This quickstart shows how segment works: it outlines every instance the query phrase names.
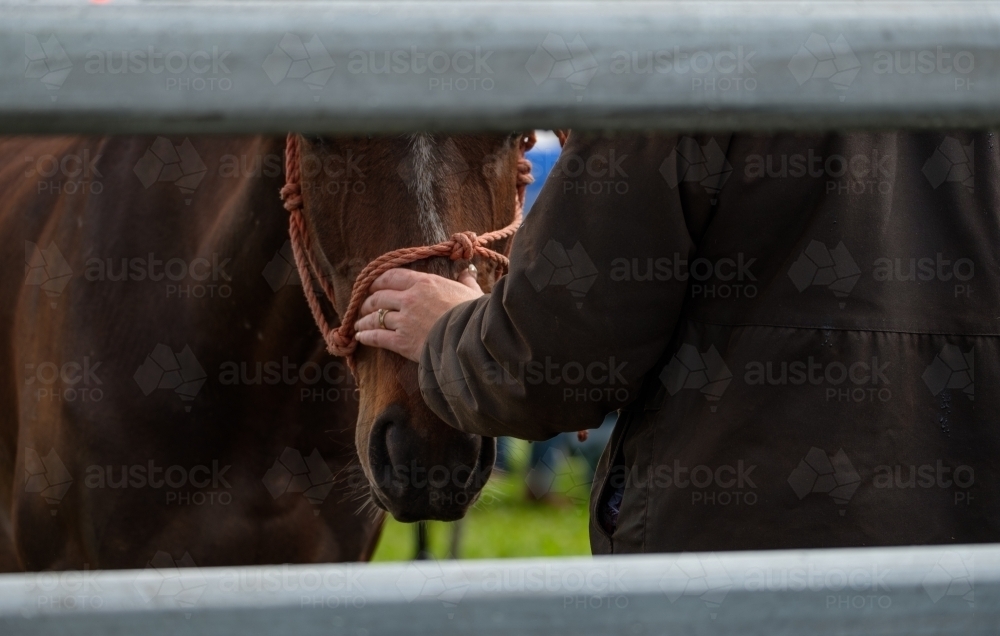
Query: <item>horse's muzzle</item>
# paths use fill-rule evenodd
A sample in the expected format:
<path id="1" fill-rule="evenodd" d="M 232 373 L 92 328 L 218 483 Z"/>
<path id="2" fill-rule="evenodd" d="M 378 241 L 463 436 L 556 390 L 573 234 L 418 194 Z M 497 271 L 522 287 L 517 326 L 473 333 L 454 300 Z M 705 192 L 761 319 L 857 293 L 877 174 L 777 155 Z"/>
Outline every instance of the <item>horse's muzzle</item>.
<path id="1" fill-rule="evenodd" d="M 439 420 L 415 424 L 407 410 L 401 404 L 392 404 L 377 417 L 371 432 L 369 455 L 374 499 L 400 522 L 411 522 L 425 520 L 451 521 L 462 518 L 478 497 L 491 473 L 496 454 L 495 439 L 462 433 Z"/>

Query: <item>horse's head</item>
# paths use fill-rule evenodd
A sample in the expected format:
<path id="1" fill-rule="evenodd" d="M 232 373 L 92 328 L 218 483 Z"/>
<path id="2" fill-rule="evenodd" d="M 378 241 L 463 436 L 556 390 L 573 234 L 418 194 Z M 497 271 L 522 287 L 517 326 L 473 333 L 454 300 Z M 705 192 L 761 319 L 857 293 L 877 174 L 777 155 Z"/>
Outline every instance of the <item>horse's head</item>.
<path id="1" fill-rule="evenodd" d="M 344 315 L 356 276 L 371 260 L 395 248 L 437 244 L 460 230 L 483 233 L 506 226 L 514 219 L 520 135 L 416 135 L 393 137 L 300 138 L 300 157 L 302 196 L 309 231 L 326 261 L 323 265 L 333 275 L 338 315 Z M 424 404 L 418 384 L 417 364 L 385 350 L 359 347 L 354 355 L 361 398 L 355 440 L 362 467 L 371 487 L 373 501 L 402 521 L 429 519 L 453 520 L 463 516 L 489 478 L 495 456 L 495 440 L 463 433 L 445 423 Z M 417 262 L 410 267 L 455 279 L 468 263 L 439 258 Z M 477 262 L 480 285 L 489 292 L 498 274 L 490 264 Z M 507 246 L 502 242 L 492 247 L 501 251 Z"/>

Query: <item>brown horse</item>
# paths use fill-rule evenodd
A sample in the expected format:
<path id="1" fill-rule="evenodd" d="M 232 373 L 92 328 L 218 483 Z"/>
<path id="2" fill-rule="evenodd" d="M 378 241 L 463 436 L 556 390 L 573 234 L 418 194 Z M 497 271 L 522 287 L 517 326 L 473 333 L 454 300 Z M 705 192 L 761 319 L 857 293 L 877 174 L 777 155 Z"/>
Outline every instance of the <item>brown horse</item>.
<path id="1" fill-rule="evenodd" d="M 414 365 L 386 351 L 357 350 L 358 391 L 342 359 L 328 356 L 301 292 L 290 254 L 286 214 L 281 201 L 283 138 L 157 138 L 11 138 L 1 141 L 0 270 L 0 410 L 0 570 L 141 567 L 152 559 L 208 565 L 359 560 L 370 558 L 384 517 L 370 502 L 403 520 L 460 518 L 473 502 L 491 472 L 494 440 L 463 434 L 440 421 L 422 402 Z M 301 139 L 303 197 L 309 230 L 337 293 L 337 312 L 344 311 L 353 279 L 368 261 L 391 249 L 438 242 L 457 230 L 482 232 L 506 226 L 514 217 L 519 135 L 421 136 Z M 440 258 L 413 266 L 453 277 L 459 264 Z M 480 283 L 488 291 L 496 273 L 480 266 Z"/>

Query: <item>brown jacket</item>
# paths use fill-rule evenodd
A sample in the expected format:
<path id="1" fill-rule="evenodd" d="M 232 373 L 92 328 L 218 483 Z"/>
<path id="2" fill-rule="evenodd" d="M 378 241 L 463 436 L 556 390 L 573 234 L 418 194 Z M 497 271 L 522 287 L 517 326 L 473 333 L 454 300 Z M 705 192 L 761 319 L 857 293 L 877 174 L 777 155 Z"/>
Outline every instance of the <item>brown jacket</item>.
<path id="1" fill-rule="evenodd" d="M 433 329 L 420 366 L 423 395 L 435 413 L 465 432 L 538 439 L 599 424 L 607 411 L 623 409 L 601 462 L 591 496 L 591 536 L 594 553 L 958 543 L 1000 540 L 1000 340 L 1000 211 L 1000 161 L 994 133 L 842 134 L 836 135 L 599 136 L 574 133 L 513 246 L 511 273 L 488 296 L 452 309 Z"/>

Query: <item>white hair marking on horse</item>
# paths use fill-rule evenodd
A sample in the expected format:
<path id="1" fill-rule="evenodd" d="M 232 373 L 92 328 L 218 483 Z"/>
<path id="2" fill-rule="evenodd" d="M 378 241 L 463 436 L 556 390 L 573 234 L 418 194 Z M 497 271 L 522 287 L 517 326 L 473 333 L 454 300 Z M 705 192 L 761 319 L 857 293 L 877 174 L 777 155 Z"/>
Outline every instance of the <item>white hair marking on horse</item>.
<path id="1" fill-rule="evenodd" d="M 442 242 L 447 238 L 441 219 L 438 213 L 434 196 L 434 184 L 438 159 L 434 139 L 429 135 L 422 133 L 411 135 L 410 164 L 412 169 L 408 172 L 410 177 L 408 186 L 416 195 L 418 206 L 418 221 L 425 240 L 428 244 Z"/>

